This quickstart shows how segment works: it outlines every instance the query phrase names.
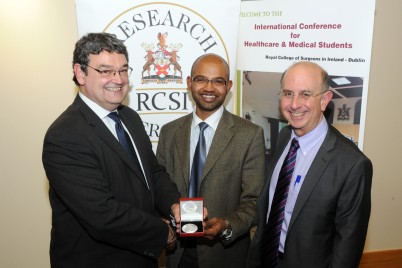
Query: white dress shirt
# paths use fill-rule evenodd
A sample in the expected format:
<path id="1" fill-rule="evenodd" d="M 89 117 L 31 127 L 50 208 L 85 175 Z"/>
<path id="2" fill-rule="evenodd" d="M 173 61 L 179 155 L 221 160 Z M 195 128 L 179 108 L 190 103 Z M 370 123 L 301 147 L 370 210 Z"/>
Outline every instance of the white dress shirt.
<path id="1" fill-rule="evenodd" d="M 216 112 L 211 115 L 203 122 L 195 113 L 195 108 L 194 108 L 192 124 L 191 124 L 190 147 L 190 172 L 189 177 L 191 177 L 191 170 L 194 154 L 198 141 L 200 133 L 199 123 L 204 122 L 208 124 L 208 127 L 204 131 L 204 135 L 206 143 L 206 156 L 207 156 L 216 130 L 224 110 L 222 105 Z"/>

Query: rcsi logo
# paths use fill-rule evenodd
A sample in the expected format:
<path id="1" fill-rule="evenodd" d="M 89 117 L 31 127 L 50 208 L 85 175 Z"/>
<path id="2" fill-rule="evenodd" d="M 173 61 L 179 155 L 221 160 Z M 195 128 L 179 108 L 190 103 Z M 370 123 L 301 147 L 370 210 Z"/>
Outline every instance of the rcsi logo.
<path id="1" fill-rule="evenodd" d="M 123 40 L 128 49 L 129 55 L 129 64 L 134 69 L 130 77 L 131 90 L 126 101 L 128 105 L 139 113 L 144 123 L 145 128 L 155 147 L 159 137 L 160 128 L 166 123 L 191 112 L 193 107 L 186 84 L 186 77 L 190 75 L 192 65 L 195 59 L 201 55 L 208 53 L 215 53 L 221 56 L 229 63 L 228 52 L 221 36 L 214 25 L 198 12 L 182 5 L 171 3 L 156 2 L 138 5 L 130 8 L 116 15 L 104 29 L 104 31 L 115 34 L 119 39 Z M 211 15 L 206 10 L 204 14 Z"/>
<path id="2" fill-rule="evenodd" d="M 164 84 L 174 82 L 174 83 L 183 84 L 181 65 L 179 63 L 180 58 L 177 52 L 184 46 L 180 43 L 167 45 L 168 32 L 162 33 L 159 32 L 157 36 L 159 41 L 157 44 L 157 48 L 155 49 L 154 43 L 142 43 L 142 48 L 146 51 L 146 55 L 144 56 L 145 62 L 142 72 L 142 77 L 141 84 L 155 83 L 156 81 L 157 84 L 164 83 Z M 175 75 L 179 73 L 179 76 Z"/>

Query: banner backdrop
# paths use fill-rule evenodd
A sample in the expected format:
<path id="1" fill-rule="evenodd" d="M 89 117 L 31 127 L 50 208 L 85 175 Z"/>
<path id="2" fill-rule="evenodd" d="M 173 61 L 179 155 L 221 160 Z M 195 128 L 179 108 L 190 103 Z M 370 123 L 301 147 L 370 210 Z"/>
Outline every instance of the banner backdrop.
<path id="1" fill-rule="evenodd" d="M 197 1 L 179 0 L 162 2 L 122 0 L 76 0 L 76 7 L 79 37 L 90 32 L 107 32 L 115 34 L 119 39 L 123 40 L 129 51 L 129 64 L 133 69 L 130 79 L 131 89 L 126 104 L 138 112 L 142 118 L 146 129 L 155 149 L 158 140 L 160 128 L 166 123 L 191 112 L 193 104 L 186 88 L 186 77 L 190 74 L 192 62 L 199 56 L 208 53 L 215 53 L 221 56 L 229 63 L 231 70 L 235 70 L 235 63 L 238 27 L 240 8 L 240 0 L 225 0 L 215 1 L 209 0 Z M 233 111 L 233 104 L 237 101 L 234 89 L 227 98 L 225 105 L 229 111 Z M 234 79 L 233 72 L 230 79 Z"/>
<path id="2" fill-rule="evenodd" d="M 323 0 L 306 0 L 302 1 L 288 0 L 271 0 L 269 1 L 253 1 L 241 3 L 237 57 L 237 64 L 238 74 L 242 81 L 241 85 L 242 93 L 242 116 L 264 127 L 267 154 L 272 151 L 279 129 L 287 123 L 280 114 L 278 92 L 280 87 L 279 83 L 282 72 L 294 62 L 302 60 L 315 62 L 322 66 L 330 74 L 330 88 L 334 92 L 334 96 L 326 112 L 326 119 L 345 135 L 355 142 L 362 150 L 363 142 L 370 64 L 375 0 L 356 0 L 352 1 L 344 0 L 335 1 Z"/>

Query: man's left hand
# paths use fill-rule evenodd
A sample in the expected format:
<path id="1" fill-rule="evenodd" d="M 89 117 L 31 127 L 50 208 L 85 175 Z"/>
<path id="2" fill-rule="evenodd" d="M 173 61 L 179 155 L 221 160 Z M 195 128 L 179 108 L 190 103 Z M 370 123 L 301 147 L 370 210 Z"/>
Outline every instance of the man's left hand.
<path id="1" fill-rule="evenodd" d="M 212 218 L 204 223 L 204 235 L 207 239 L 212 240 L 216 238 L 219 238 L 225 229 L 228 227 L 226 222 L 224 219 L 216 218 Z"/>

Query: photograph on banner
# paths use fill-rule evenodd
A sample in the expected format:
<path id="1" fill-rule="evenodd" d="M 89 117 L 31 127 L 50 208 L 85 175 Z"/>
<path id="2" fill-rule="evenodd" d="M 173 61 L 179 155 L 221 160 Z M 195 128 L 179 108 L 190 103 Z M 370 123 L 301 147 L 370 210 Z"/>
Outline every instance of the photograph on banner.
<path id="1" fill-rule="evenodd" d="M 162 2 L 122 0 L 118 1 L 106 0 L 76 0 L 76 7 L 79 37 L 90 32 L 106 32 L 114 34 L 125 43 L 129 54 L 129 64 L 133 71 L 130 77 L 131 89 L 125 103 L 140 114 L 155 151 L 161 127 L 166 123 L 192 112 L 194 103 L 187 89 L 186 79 L 190 74 L 192 64 L 196 58 L 203 54 L 212 53 L 218 54 L 228 62 L 231 70 L 235 70 L 237 37 L 240 7 L 240 1 L 227 0 L 219 1 L 189 1 L 181 0 Z M 225 103 L 226 110 L 233 111 L 237 100 L 236 92 L 232 90 L 227 97 Z M 234 80 L 234 71 L 229 79 Z M 225 9 L 225 16 L 220 16 Z"/>
<path id="2" fill-rule="evenodd" d="M 247 1 L 241 3 L 236 70 L 239 78 L 238 89 L 241 95 L 241 116 L 260 125 L 264 128 L 266 154 L 270 155 L 276 144 L 276 139 L 281 127 L 288 125 L 285 119 L 280 113 L 278 93 L 280 89 L 280 81 L 282 73 L 295 62 L 302 61 L 310 61 L 318 64 L 328 72 L 330 89 L 333 93 L 333 97 L 325 112 L 326 119 L 344 135 L 363 148 L 364 131 L 371 55 L 372 34 L 373 30 L 375 1 L 371 0 L 367 1 L 359 0 L 351 2 L 344 0 L 335 2 L 329 1 L 308 0 L 303 2 L 289 0 Z M 317 13 L 316 6 L 325 6 Z"/>

